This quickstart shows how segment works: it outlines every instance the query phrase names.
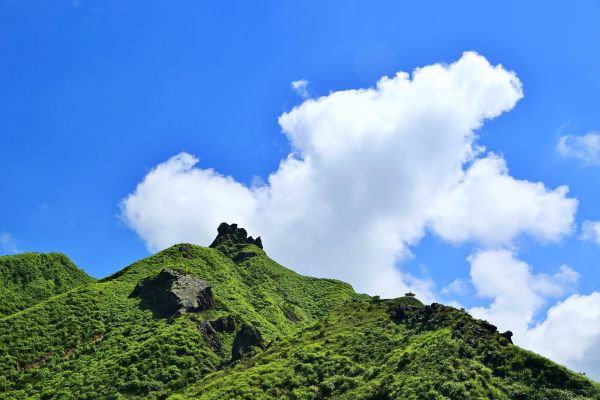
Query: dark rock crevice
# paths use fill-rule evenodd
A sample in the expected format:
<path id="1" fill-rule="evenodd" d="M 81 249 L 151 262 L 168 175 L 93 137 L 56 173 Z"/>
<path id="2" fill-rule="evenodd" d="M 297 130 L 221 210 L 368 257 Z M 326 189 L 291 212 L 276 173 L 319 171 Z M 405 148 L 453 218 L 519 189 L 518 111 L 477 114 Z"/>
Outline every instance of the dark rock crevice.
<path id="1" fill-rule="evenodd" d="M 264 348 L 264 343 L 260 331 L 255 327 L 247 324 L 243 324 L 237 333 L 233 343 L 232 354 L 232 361 L 238 360 L 250 352 L 255 348 Z"/>

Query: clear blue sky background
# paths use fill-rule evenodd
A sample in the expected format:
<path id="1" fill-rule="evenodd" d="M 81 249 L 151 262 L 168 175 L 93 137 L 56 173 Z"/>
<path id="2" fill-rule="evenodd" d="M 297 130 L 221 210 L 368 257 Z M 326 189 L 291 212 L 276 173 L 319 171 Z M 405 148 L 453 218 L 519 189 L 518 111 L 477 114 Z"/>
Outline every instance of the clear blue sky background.
<path id="1" fill-rule="evenodd" d="M 256 175 L 266 178 L 290 150 L 276 118 L 302 100 L 289 88 L 291 80 L 309 79 L 314 94 L 373 85 L 380 76 L 437 62 L 453 62 L 466 50 L 473 50 L 517 73 L 524 85 L 525 97 L 513 110 L 483 127 L 481 142 L 505 157 L 513 177 L 542 182 L 552 188 L 565 183 L 580 201 L 578 220 L 600 220 L 600 169 L 558 157 L 555 148 L 558 136 L 600 130 L 600 3 L 596 1 L 430 1 L 410 2 L 388 1 L 168 1 L 83 0 L 79 1 L 1 0 L 0 13 L 0 232 L 10 232 L 19 251 L 63 251 L 90 274 L 101 278 L 148 254 L 142 242 L 119 219 L 119 201 L 133 190 L 148 169 L 183 150 L 199 156 L 203 165 L 247 183 Z M 581 274 L 580 292 L 600 289 L 599 247 L 573 236 L 556 246 L 540 246 L 521 241 L 519 257 L 536 266 L 536 272 L 555 271 L 558 265 L 568 264 Z M 453 247 L 429 236 L 415 250 L 416 257 L 405 268 L 420 275 L 425 265 L 441 287 L 457 276 L 468 275 L 468 246 Z"/>

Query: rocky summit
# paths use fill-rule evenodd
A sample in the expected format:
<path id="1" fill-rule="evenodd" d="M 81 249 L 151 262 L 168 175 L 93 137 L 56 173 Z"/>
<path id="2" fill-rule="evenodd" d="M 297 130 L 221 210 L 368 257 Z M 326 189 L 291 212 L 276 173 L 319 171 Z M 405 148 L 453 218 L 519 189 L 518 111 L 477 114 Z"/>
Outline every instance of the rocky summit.
<path id="1" fill-rule="evenodd" d="M 3 313 L 0 317 L 0 400 L 148 399 L 152 400 L 231 399 L 462 400 L 469 399 L 524 400 L 571 400 L 600 399 L 600 385 L 586 377 L 511 343 L 511 332 L 499 333 L 493 324 L 472 318 L 466 311 L 439 304 L 425 305 L 411 294 L 387 300 L 360 294 L 341 281 L 301 276 L 270 259 L 261 248 L 261 239 L 248 237 L 246 230 L 234 224 L 222 223 L 210 248 L 181 243 L 141 260 L 104 279 L 96 280 L 83 276 L 61 256 L 13 256 L 1 259 L 0 266 L 4 265 L 4 293 L 14 294 L 3 299 Z M 47 272 L 58 275 L 51 283 Z"/>
<path id="2" fill-rule="evenodd" d="M 237 224 L 228 224 L 224 222 L 219 225 L 217 231 L 218 233 L 216 237 L 209 247 L 216 248 L 222 245 L 239 245 L 252 244 L 262 249 L 262 240 L 260 236 L 254 239 L 252 236 L 248 236 L 247 232 L 244 228 L 240 228 Z"/>

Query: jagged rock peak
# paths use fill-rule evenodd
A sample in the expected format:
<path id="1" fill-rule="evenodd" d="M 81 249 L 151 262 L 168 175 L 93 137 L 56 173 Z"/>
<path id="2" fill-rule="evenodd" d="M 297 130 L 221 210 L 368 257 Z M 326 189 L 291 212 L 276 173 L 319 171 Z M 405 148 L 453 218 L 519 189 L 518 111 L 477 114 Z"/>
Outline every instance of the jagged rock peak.
<path id="1" fill-rule="evenodd" d="M 247 231 L 243 228 L 239 228 L 237 224 L 228 224 L 224 222 L 219 225 L 217 230 L 218 234 L 210 246 L 210 247 L 214 248 L 221 244 L 227 243 L 228 242 L 234 244 L 253 244 L 262 249 L 262 241 L 260 237 L 254 239 L 252 236 L 248 236 Z"/>

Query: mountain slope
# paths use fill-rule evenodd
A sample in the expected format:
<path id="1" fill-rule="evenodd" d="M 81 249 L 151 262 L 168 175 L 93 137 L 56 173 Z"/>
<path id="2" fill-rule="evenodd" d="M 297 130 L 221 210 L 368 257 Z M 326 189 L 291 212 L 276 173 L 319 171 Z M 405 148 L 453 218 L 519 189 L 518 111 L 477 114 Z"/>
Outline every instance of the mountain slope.
<path id="1" fill-rule="evenodd" d="M 4 317 L 32 306 L 51 297 L 95 280 L 74 265 L 68 257 L 59 253 L 44 254 L 40 253 L 25 253 L 11 256 L 0 256 L 0 318 Z"/>
<path id="2" fill-rule="evenodd" d="M 600 399 L 600 386 L 546 359 L 511 344 L 509 334 L 499 334 L 494 326 L 472 318 L 466 312 L 437 304 L 425 307 L 412 297 L 381 301 L 356 300 L 334 310 L 320 321 L 249 359 L 204 377 L 182 394 L 172 396 L 169 400 L 238 398 L 255 399 L 408 399 Z"/>
<path id="3" fill-rule="evenodd" d="M 333 280 L 304 277 L 277 264 L 265 255 L 260 238 L 247 237 L 246 231 L 234 225 L 222 224 L 210 248 L 180 244 L 137 262 L 110 277 L 72 289 L 0 320 L 0 399 L 218 399 L 406 399 L 600 399 L 599 385 L 546 359 L 511 344 L 509 333 L 499 334 L 493 325 L 471 318 L 466 312 L 437 304 L 426 306 L 411 296 L 384 301 L 355 293 L 349 285 Z"/>
<path id="4" fill-rule="evenodd" d="M 242 331 L 259 330 L 262 341 L 260 347 L 276 338 L 285 336 L 314 321 L 328 310 L 357 296 L 348 284 L 332 280 L 303 277 L 271 261 L 256 244 L 237 242 L 236 238 L 222 242 L 219 249 L 198 247 L 186 244 L 174 246 L 146 259 L 137 262 L 109 278 L 74 289 L 0 321 L 0 398 L 10 399 L 27 398 L 61 399 L 162 398 L 176 389 L 182 388 L 231 360 L 236 343 L 246 354 L 253 351 L 249 346 L 244 347 Z M 139 282 L 159 276 L 166 269 L 182 274 L 190 273 L 210 283 L 215 305 L 210 309 L 169 318 L 157 314 L 140 299 L 132 295 Z M 224 321 L 233 326 L 220 332 L 207 328 L 207 320 L 216 326 Z"/>

